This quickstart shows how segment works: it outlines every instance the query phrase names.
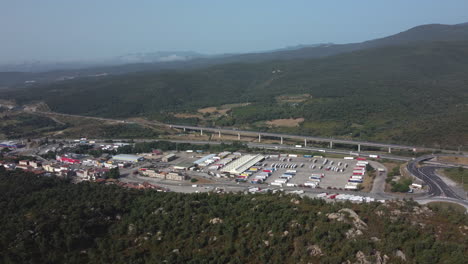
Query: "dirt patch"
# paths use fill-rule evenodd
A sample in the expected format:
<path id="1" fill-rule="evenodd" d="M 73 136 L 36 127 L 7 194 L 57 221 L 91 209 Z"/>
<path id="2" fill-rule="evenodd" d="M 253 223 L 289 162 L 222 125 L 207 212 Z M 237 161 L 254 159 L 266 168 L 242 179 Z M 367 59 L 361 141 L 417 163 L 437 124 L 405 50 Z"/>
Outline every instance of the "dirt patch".
<path id="1" fill-rule="evenodd" d="M 236 104 L 226 104 L 219 107 L 218 109 L 223 110 L 227 110 L 225 109 L 229 110 L 236 107 L 241 107 L 246 106 L 252 104 L 250 103 L 238 103 Z"/>
<path id="2" fill-rule="evenodd" d="M 208 113 L 211 114 L 226 115 L 228 111 L 229 111 L 233 108 L 237 107 L 241 107 L 249 105 L 251 103 L 240 103 L 236 104 L 228 104 L 222 105 L 218 107 L 209 107 L 198 109 L 197 112 L 204 114 Z"/>
<path id="3" fill-rule="evenodd" d="M 192 178 L 199 180 L 193 183 L 194 184 L 210 184 L 215 183 L 214 181 L 201 177 L 196 176 L 192 176 Z"/>
<path id="4" fill-rule="evenodd" d="M 286 95 L 278 96 L 275 98 L 277 102 L 282 103 L 298 103 L 303 102 L 313 97 L 309 94 L 300 94 L 298 95 Z"/>
<path id="5" fill-rule="evenodd" d="M 460 156 L 440 156 L 436 159 L 441 162 L 453 163 L 463 165 L 468 165 L 468 157 Z"/>
<path id="6" fill-rule="evenodd" d="M 207 108 L 202 108 L 197 110 L 198 112 L 203 114 L 208 113 L 214 113 L 218 112 L 218 111 L 217 107 L 205 107 Z"/>
<path id="7" fill-rule="evenodd" d="M 201 118 L 199 119 L 203 118 L 203 116 L 199 114 L 195 114 L 183 113 L 177 113 L 172 115 L 177 118 Z"/>
<path id="8" fill-rule="evenodd" d="M 265 122 L 267 125 L 272 126 L 293 127 L 297 127 L 301 124 L 300 123 L 304 122 L 304 118 L 297 118 L 295 119 L 291 118 L 289 119 L 278 119 L 272 120 Z"/>
<path id="9" fill-rule="evenodd" d="M 376 176 L 375 173 L 372 176 L 371 174 L 367 172 L 366 175 L 367 173 L 366 177 L 364 177 L 363 183 L 360 185 L 364 188 L 360 190 L 363 192 L 370 192 L 372 188 L 374 180 Z"/>

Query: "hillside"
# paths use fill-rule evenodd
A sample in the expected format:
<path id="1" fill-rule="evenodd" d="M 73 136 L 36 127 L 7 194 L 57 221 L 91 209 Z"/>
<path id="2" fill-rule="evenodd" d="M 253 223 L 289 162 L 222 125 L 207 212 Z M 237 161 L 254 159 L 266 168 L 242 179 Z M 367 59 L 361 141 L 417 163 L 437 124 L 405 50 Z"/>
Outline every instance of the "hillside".
<path id="1" fill-rule="evenodd" d="M 6 172 L 0 169 L 0 203 L 2 227 L 0 231 L 0 259 L 2 263 L 446 263 L 463 264 L 468 256 L 467 246 L 467 217 L 462 213 L 441 208 L 430 209 L 410 201 L 405 202 L 357 204 L 347 203 L 327 203 L 323 201 L 282 194 L 194 194 L 162 193 L 150 190 L 144 191 L 128 190 L 115 186 L 90 183 L 71 184 L 59 179 L 29 175 L 18 171 Z"/>
<path id="2" fill-rule="evenodd" d="M 95 79 L 81 79 L 32 88 L 1 93 L 0 98 L 14 98 L 20 103 L 35 101 L 45 101 L 52 110 L 66 113 L 116 117 L 144 116 L 168 122 L 183 122 L 242 127 L 326 136 L 354 137 L 364 139 L 436 146 L 468 146 L 468 75 L 468 42 L 435 42 L 371 49 L 319 59 L 265 62 L 253 64 L 229 64 L 185 72 L 169 71 L 158 73 L 139 73 Z M 247 102 L 251 104 L 232 108 L 229 114 L 204 118 L 179 119 L 173 116 L 174 112 L 196 113 L 197 108 Z M 264 122 L 281 118 L 304 118 L 304 122 L 295 128 L 270 127 Z M 303 99 L 293 103 L 277 100 L 280 95 L 306 95 Z"/>
<path id="3" fill-rule="evenodd" d="M 436 24 L 422 25 L 393 35 L 382 38 L 357 43 L 341 44 L 331 44 L 333 43 L 304 46 L 300 46 L 271 51 L 253 53 L 237 54 L 223 54 L 212 56 L 198 56 L 191 54 L 194 59 L 190 59 L 182 61 L 172 61 L 152 63 L 130 63 L 122 65 L 94 66 L 83 66 L 67 71 L 65 65 L 62 70 L 58 70 L 46 72 L 10 73 L 0 73 L 0 87 L 5 86 L 22 86 L 26 80 L 34 80 L 40 83 L 47 83 L 59 81 L 67 77 L 87 77 L 97 75 L 104 73 L 114 75 L 146 71 L 159 71 L 172 69 L 179 70 L 191 70 L 216 65 L 230 63 L 254 63 L 275 60 L 289 60 L 319 58 L 361 50 L 383 47 L 393 45 L 404 45 L 422 42 L 447 41 L 468 41 L 468 23 L 463 24 L 449 25 Z M 102 64 L 112 64 L 109 61 Z"/>

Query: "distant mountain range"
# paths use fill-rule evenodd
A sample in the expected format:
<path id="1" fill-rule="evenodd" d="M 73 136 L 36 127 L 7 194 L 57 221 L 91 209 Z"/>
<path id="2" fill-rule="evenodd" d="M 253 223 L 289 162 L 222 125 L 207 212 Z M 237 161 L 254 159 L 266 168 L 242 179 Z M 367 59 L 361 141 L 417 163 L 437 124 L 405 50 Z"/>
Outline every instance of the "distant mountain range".
<path id="1" fill-rule="evenodd" d="M 165 62 L 186 61 L 194 59 L 209 57 L 208 55 L 204 55 L 196 52 L 190 51 L 161 51 L 163 52 L 143 53 L 134 53 L 121 56 L 117 57 L 114 61 L 118 64 L 137 63 L 152 63 Z"/>
<path id="2" fill-rule="evenodd" d="M 127 54 L 113 58 L 91 61 L 71 61 L 65 62 L 43 61 L 28 61 L 17 63 L 0 64 L 0 72 L 43 72 L 57 70 L 65 70 L 80 69 L 92 67 L 107 66 L 140 63 L 156 63 L 188 61 L 193 59 L 210 57 L 208 55 L 204 55 L 193 51 L 159 51 L 161 52 L 139 53 L 133 53 Z"/>
<path id="3" fill-rule="evenodd" d="M 285 60 L 318 58 L 365 49 L 396 45 L 400 45 L 428 41 L 457 41 L 468 40 L 468 23 L 453 25 L 433 24 L 418 26 L 403 32 L 383 38 L 358 43 L 344 44 L 323 43 L 319 44 L 293 46 L 271 51 L 241 54 L 204 55 L 192 51 L 172 52 L 136 53 L 121 56 L 104 61 L 98 62 L 43 63 L 37 62 L 0 66 L 0 88 L 46 83 L 82 77 L 94 77 L 144 71 L 155 71 L 176 69 L 187 70 L 220 64 L 239 62 L 246 63 L 251 63 L 275 60 Z"/>
<path id="4" fill-rule="evenodd" d="M 47 84 L 30 83 L 26 89 L 5 89 L 0 95 L 4 99 L 14 99 L 19 103 L 44 102 L 54 111 L 75 114 L 112 117 L 127 117 L 144 116 L 170 123 L 186 123 L 213 126 L 230 126 L 258 130 L 271 130 L 267 122 L 276 119 L 303 118 L 304 122 L 299 127 L 278 129 L 286 133 L 302 133 L 310 135 L 352 137 L 369 140 L 435 146 L 448 145 L 455 147 L 468 145 L 468 74 L 468 24 L 450 26 L 442 25 L 425 25 L 384 38 L 360 43 L 340 45 L 329 44 L 261 53 L 231 55 L 215 58 L 200 58 L 183 61 L 130 64 L 118 66 L 86 69 L 78 71 L 49 72 L 49 78 L 61 76 L 62 80 Z M 178 118 L 174 113 L 189 113 L 194 116 L 199 108 L 242 103 L 250 103 L 233 109 L 229 116 L 186 118 Z M 286 96 L 301 99 L 292 104 L 280 99 Z M 10 74 L 19 81 L 25 73 Z"/>

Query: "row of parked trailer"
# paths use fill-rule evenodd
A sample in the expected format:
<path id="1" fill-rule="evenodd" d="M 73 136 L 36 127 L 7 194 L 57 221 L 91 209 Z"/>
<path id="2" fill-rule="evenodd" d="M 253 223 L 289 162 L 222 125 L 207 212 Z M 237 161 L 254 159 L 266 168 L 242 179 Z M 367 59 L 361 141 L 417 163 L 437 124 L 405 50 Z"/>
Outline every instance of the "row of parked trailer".
<path id="1" fill-rule="evenodd" d="M 362 196 L 347 194 L 335 194 L 321 193 L 316 196 L 319 198 L 324 198 L 340 200 L 347 200 L 357 202 L 371 202 L 375 201 L 375 199 L 371 197 Z"/>
<path id="2" fill-rule="evenodd" d="M 365 175 L 366 170 L 366 166 L 370 163 L 367 162 L 365 158 L 357 158 L 358 161 L 356 165 L 353 169 L 353 174 L 349 177 L 348 182 L 345 186 L 345 189 L 357 189 L 359 184 L 363 183 L 363 179 Z"/>
<path id="3" fill-rule="evenodd" d="M 278 168 L 294 169 L 300 167 L 300 168 L 304 167 L 304 163 L 299 164 L 291 163 L 293 164 L 281 163 L 274 163 L 273 162 L 272 167 L 277 169 Z"/>
<path id="4" fill-rule="evenodd" d="M 294 177 L 296 175 L 297 171 L 295 170 L 287 170 L 286 172 L 279 176 L 279 179 L 277 179 L 273 182 L 270 184 L 273 186 L 278 186 L 282 187 L 285 184 L 290 187 L 296 186 L 296 184 L 290 183 L 287 182 Z"/>

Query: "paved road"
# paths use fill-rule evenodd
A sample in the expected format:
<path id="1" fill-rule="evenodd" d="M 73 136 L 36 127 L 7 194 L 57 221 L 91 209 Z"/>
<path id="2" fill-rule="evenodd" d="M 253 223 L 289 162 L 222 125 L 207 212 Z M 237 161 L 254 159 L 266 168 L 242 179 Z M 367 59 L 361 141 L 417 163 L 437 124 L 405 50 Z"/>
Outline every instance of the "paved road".
<path id="1" fill-rule="evenodd" d="M 239 130 L 223 128 L 216 128 L 204 127 L 192 126 L 178 125 L 168 124 L 172 128 L 194 130 L 200 131 L 200 130 L 212 132 L 217 133 L 219 132 L 227 134 L 241 134 L 253 136 L 257 136 L 259 135 L 268 137 L 298 139 L 302 140 L 306 139 L 311 141 L 322 142 L 330 142 L 342 144 L 355 145 L 367 146 L 384 148 L 407 149 L 413 150 L 414 149 L 421 149 L 430 151 L 434 151 L 437 149 L 418 147 L 393 144 L 378 143 L 374 142 L 362 141 L 348 140 L 329 138 L 317 137 L 301 135 L 282 134 L 276 133 L 260 132 L 243 130 Z"/>
<path id="2" fill-rule="evenodd" d="M 248 147 L 253 148 L 258 148 L 272 150 L 283 150 L 306 151 L 312 151 L 317 152 L 337 154 L 344 155 L 358 155 L 362 157 L 368 157 L 371 155 L 375 155 L 375 153 L 355 152 L 347 150 L 319 148 L 315 147 L 306 147 L 298 148 L 292 145 L 288 145 L 268 144 L 249 142 L 245 142 Z M 228 143 L 230 142 L 214 141 L 186 140 L 163 139 L 159 140 L 153 139 L 112 139 L 115 141 L 124 141 L 143 142 L 164 141 L 168 141 L 178 143 L 186 143 L 202 145 L 206 144 L 215 145 L 219 145 L 223 143 Z M 408 157 L 398 156 L 388 154 L 379 154 L 380 158 L 385 159 L 395 160 L 402 161 L 408 161 L 412 159 Z M 106 141 L 103 139 L 88 139 L 97 142 Z M 63 139 L 63 141 L 73 141 L 73 139 Z"/>
<path id="3" fill-rule="evenodd" d="M 418 167 L 419 163 L 430 159 L 435 156 L 423 156 L 409 162 L 407 166 L 409 172 L 416 177 L 422 180 L 429 186 L 429 190 L 428 194 L 431 196 L 436 196 L 446 197 L 462 201 L 465 203 L 467 202 L 449 187 L 441 178 L 436 175 L 436 169 L 442 168 L 439 166 L 424 166 Z"/>
<path id="4" fill-rule="evenodd" d="M 372 188 L 370 192 L 375 194 L 379 194 L 387 196 L 389 195 L 385 193 L 385 180 L 387 176 L 387 168 L 383 165 L 380 163 L 372 161 L 368 162 L 376 171 L 376 175 L 374 179 Z"/>
<path id="5" fill-rule="evenodd" d="M 135 124 L 137 123 L 146 127 L 151 127 L 147 124 L 150 123 L 160 126 L 165 126 L 173 128 L 197 130 L 198 131 L 202 129 L 206 131 L 226 133 L 231 134 L 235 134 L 239 133 L 257 136 L 259 135 L 280 138 L 280 137 L 298 139 L 302 140 L 306 139 L 311 141 L 322 142 L 330 142 L 342 144 L 368 146 L 384 148 L 405 149 L 413 150 L 414 149 L 430 151 L 440 151 L 443 149 L 438 149 L 421 147 L 392 144 L 388 144 L 375 142 L 361 141 L 339 139 L 318 137 L 299 135 L 272 133 L 241 130 L 225 128 L 216 128 L 192 126 L 177 125 L 171 124 L 165 124 L 157 121 L 145 122 L 132 121 L 98 117 L 67 114 L 49 111 L 47 112 L 36 110 L 29 110 L 25 109 L 24 111 L 47 115 L 57 115 L 93 119 L 103 121 L 109 121 L 123 123 Z M 454 151 L 446 150 L 442 150 L 446 152 L 454 153 Z"/>

